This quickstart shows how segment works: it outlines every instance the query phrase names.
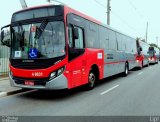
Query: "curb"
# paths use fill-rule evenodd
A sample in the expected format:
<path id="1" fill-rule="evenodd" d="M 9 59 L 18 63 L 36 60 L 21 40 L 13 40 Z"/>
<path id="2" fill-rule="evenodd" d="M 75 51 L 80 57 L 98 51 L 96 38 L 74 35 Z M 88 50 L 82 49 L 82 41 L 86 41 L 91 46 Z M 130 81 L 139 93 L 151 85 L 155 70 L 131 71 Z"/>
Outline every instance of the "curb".
<path id="1" fill-rule="evenodd" d="M 0 92 L 0 98 L 3 97 L 7 96 L 7 92 Z"/>
<path id="2" fill-rule="evenodd" d="M 29 90 L 26 89 L 20 89 L 16 90 L 7 92 L 0 92 L 0 98 L 3 97 L 4 97 L 16 94 L 21 93 Z"/>
<path id="3" fill-rule="evenodd" d="M 9 80 L 9 77 L 5 77 L 7 78 L 0 78 L 0 81 L 7 80 Z"/>

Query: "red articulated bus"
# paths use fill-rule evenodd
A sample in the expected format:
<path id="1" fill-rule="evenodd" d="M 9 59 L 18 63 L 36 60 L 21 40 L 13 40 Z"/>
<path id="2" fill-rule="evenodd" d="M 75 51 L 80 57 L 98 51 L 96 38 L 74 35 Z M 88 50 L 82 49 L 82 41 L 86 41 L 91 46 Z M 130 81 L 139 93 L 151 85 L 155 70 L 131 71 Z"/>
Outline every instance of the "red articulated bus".
<path id="1" fill-rule="evenodd" d="M 38 7 L 27 9 L 14 13 L 12 17 L 11 24 L 2 28 L 2 43 L 10 47 L 11 48 L 10 61 L 10 73 L 9 73 L 11 85 L 16 87 L 38 89 L 69 89 L 84 85 L 88 86 L 88 89 L 92 89 L 97 81 L 106 77 L 112 76 L 119 73 L 123 73 L 126 77 L 128 75 L 128 71 L 136 66 L 135 56 L 136 52 L 136 40 L 128 36 L 103 25 L 98 21 L 91 18 L 81 13 L 66 6 L 60 5 L 53 5 L 49 6 Z M 11 39 L 9 40 L 5 38 L 5 32 L 10 32 Z"/>
<path id="2" fill-rule="evenodd" d="M 137 66 L 140 70 L 141 69 L 145 66 L 149 66 L 149 57 L 148 50 L 150 46 L 150 45 L 145 42 L 144 42 L 140 40 L 136 40 L 137 46 L 137 51 L 136 58 Z"/>

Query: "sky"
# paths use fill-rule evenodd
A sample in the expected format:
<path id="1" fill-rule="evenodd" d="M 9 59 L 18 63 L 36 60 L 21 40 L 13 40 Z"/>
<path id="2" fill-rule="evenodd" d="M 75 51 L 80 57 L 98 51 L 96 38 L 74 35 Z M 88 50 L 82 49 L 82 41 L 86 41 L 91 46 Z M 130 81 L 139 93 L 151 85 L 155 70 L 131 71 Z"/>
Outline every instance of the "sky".
<path id="1" fill-rule="evenodd" d="M 134 38 L 139 37 L 143 39 L 145 38 L 146 33 L 147 21 L 148 23 L 148 43 L 154 43 L 159 45 L 160 47 L 160 15 L 159 13 L 160 9 L 159 4 L 160 6 L 160 0 L 111 0 L 111 22 L 110 26 L 115 29 Z M 107 24 L 107 16 L 106 12 L 107 0 L 58 0 L 73 8 L 87 15 L 100 21 L 105 24 Z M 0 5 L 0 27 L 10 24 L 11 17 L 13 13 L 17 11 L 22 9 L 19 0 L 1 0 Z M 47 3 L 46 0 L 26 0 L 27 3 L 29 7 L 31 7 L 46 4 L 54 4 L 54 2 L 50 3 Z"/>

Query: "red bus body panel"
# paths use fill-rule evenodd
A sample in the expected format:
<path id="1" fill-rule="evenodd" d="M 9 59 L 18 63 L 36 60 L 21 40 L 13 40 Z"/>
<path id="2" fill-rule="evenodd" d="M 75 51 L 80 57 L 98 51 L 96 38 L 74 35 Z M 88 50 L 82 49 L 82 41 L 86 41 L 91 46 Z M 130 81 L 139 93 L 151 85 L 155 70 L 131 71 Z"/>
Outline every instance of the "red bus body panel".
<path id="1" fill-rule="evenodd" d="M 88 49 L 88 47 L 85 51 L 85 53 L 77 58 L 78 59 L 73 60 L 67 64 L 65 73 L 63 74 L 67 77 L 68 81 L 68 87 L 69 89 L 86 84 L 88 83 L 88 75 L 90 70 L 92 66 L 92 65 L 96 64 L 97 65 L 99 69 L 100 79 L 104 78 L 103 77 L 104 71 L 104 54 L 103 50 L 99 49 Z M 98 58 L 98 53 L 102 53 L 103 56 L 102 59 L 98 59 L 97 56 Z"/>

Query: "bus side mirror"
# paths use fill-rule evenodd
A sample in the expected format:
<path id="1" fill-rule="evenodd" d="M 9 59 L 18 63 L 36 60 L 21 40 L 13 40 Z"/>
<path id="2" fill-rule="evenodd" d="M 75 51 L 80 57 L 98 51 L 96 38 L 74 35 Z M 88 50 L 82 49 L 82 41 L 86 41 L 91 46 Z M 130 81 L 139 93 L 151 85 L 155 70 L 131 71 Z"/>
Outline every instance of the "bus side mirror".
<path id="1" fill-rule="evenodd" d="M 1 43 L 4 38 L 4 31 L 5 30 L 1 31 Z"/>
<path id="2" fill-rule="evenodd" d="M 73 33 L 74 35 L 73 36 L 74 40 L 79 39 L 79 35 L 78 28 L 74 28 L 74 32 Z"/>
<path id="3" fill-rule="evenodd" d="M 10 28 L 9 27 L 11 26 L 7 26 L 3 28 L 2 27 L 1 34 L 1 41 L 2 45 L 4 45 L 10 47 L 11 47 L 11 35 Z"/>
<path id="4" fill-rule="evenodd" d="M 140 47 L 140 51 L 142 51 L 142 47 Z"/>
<path id="5" fill-rule="evenodd" d="M 142 47 L 138 47 L 138 55 L 141 55 Z"/>

